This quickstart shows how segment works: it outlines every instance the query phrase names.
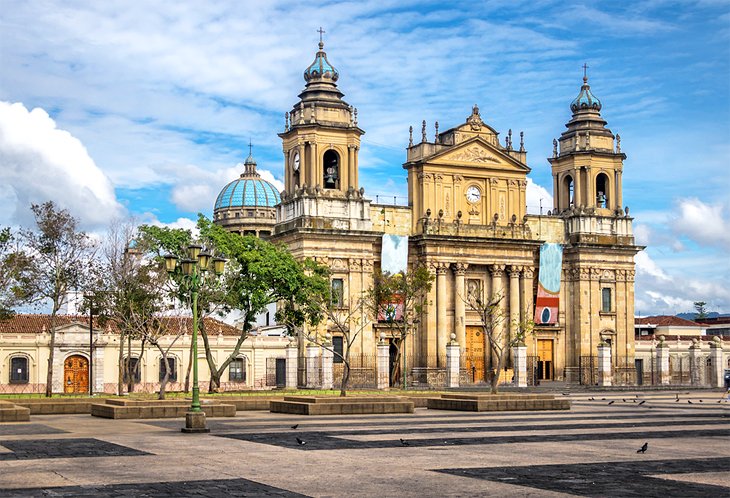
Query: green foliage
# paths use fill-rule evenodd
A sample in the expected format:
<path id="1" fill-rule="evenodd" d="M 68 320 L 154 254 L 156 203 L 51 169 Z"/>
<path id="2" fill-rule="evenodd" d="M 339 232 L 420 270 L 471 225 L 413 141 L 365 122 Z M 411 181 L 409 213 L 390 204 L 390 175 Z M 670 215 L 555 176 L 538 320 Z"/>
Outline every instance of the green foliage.
<path id="1" fill-rule="evenodd" d="M 694 320 L 698 320 L 702 319 L 707 318 L 706 302 L 702 301 L 698 301 L 693 303 L 695 309 L 697 313 Z"/>
<path id="2" fill-rule="evenodd" d="M 30 257 L 21 250 L 17 243 L 17 239 L 9 227 L 0 229 L 0 320 L 10 318 L 14 313 L 14 307 L 28 301 L 33 297 L 30 292 L 32 288 L 32 269 Z"/>

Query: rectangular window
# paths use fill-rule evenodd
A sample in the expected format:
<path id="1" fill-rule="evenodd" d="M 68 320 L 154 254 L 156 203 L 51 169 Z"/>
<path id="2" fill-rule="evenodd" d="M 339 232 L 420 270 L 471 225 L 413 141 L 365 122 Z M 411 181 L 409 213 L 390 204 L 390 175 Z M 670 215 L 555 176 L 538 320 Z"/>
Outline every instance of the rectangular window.
<path id="1" fill-rule="evenodd" d="M 127 358 L 124 360 L 129 362 L 129 370 L 125 369 L 124 368 L 123 379 L 124 384 L 129 382 L 128 375 L 128 371 L 132 373 L 134 383 L 141 383 L 141 366 L 138 367 L 139 359 L 134 357 L 130 358 Z"/>
<path id="2" fill-rule="evenodd" d="M 12 357 L 11 360 L 10 383 L 29 383 L 29 378 L 28 359 L 24 357 Z"/>
<path id="3" fill-rule="evenodd" d="M 170 374 L 168 378 L 169 382 L 177 382 L 177 367 L 175 358 L 169 357 L 167 359 L 167 363 L 160 357 L 159 378 L 160 383 L 164 378 L 166 371 L 166 366 L 169 362 L 170 368 Z"/>
<path id="4" fill-rule="evenodd" d="M 344 356 L 344 339 L 341 335 L 332 337 L 332 342 L 334 354 L 333 361 L 335 363 L 343 363 L 342 356 Z"/>
<path id="5" fill-rule="evenodd" d="M 340 278 L 336 278 L 332 280 L 331 292 L 332 294 L 332 304 L 336 307 L 344 307 L 344 280 Z"/>
<path id="6" fill-rule="evenodd" d="M 235 358 L 229 365 L 229 381 L 234 382 L 246 382 L 245 359 L 243 358 Z"/>
<path id="7" fill-rule="evenodd" d="M 609 313 L 613 311 L 612 308 L 612 292 L 611 288 L 602 288 L 602 307 L 601 311 L 605 313 Z"/>

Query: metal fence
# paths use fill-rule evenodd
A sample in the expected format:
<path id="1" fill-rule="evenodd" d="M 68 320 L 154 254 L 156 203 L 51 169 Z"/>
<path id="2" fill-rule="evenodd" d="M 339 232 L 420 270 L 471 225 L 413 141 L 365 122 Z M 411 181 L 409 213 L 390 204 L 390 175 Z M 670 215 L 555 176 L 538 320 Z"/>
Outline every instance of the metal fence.
<path id="1" fill-rule="evenodd" d="M 598 381 L 598 360 L 597 356 L 581 356 L 579 359 L 579 383 L 582 385 L 596 385 Z"/>
<path id="2" fill-rule="evenodd" d="M 376 370 L 377 364 L 377 357 L 374 355 L 354 355 L 349 358 L 350 374 L 348 384 L 348 389 L 375 389 L 377 386 L 377 374 Z M 335 388 L 340 388 L 345 367 L 345 363 L 342 362 L 333 364 L 333 379 Z"/>

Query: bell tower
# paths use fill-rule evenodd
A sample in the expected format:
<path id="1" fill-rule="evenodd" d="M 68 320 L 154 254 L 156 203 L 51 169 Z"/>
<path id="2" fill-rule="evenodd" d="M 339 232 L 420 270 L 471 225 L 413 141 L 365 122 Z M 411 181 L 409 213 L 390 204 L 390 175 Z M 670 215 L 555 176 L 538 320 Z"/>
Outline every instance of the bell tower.
<path id="1" fill-rule="evenodd" d="M 358 154 L 360 146 L 360 136 L 365 133 L 357 124 L 357 110 L 342 100 L 343 94 L 336 85 L 340 73 L 328 60 L 322 39 L 324 31 L 320 29 L 319 48 L 312 63 L 304 71 L 305 88 L 299 95 L 299 100 L 285 116 L 285 131 L 279 134 L 282 140 L 285 163 L 285 191 L 291 195 L 299 189 L 319 189 L 331 194 L 352 192 L 358 190 Z"/>
<path id="2" fill-rule="evenodd" d="M 600 115 L 602 104 L 591 92 L 586 72 L 587 66 L 584 65 L 583 84 L 578 95 L 571 104 L 572 118 L 566 125 L 567 130 L 563 132 L 559 139 L 553 141 L 553 156 L 548 159 L 552 166 L 554 185 L 554 210 L 559 213 L 577 209 L 589 209 L 603 216 L 622 211 L 622 181 L 623 161 L 627 156 L 621 152 L 620 136 L 615 136 L 606 126 L 606 122 Z"/>
<path id="3" fill-rule="evenodd" d="M 553 140 L 553 153 L 550 159 L 554 181 L 554 216 L 563 220 L 564 228 L 562 274 L 565 300 L 564 315 L 560 320 L 566 335 L 565 364 L 565 380 L 579 382 L 586 358 L 594 356 L 600 344 L 610 346 L 613 367 L 628 379 L 634 374 L 634 257 L 643 247 L 635 245 L 632 224 L 628 208 L 623 208 L 622 189 L 623 162 L 627 157 L 621 150 L 620 137 L 610 131 L 600 113 L 603 104 L 592 94 L 584 64 L 583 84 L 578 95 L 571 104 L 572 117 L 558 140 Z"/>

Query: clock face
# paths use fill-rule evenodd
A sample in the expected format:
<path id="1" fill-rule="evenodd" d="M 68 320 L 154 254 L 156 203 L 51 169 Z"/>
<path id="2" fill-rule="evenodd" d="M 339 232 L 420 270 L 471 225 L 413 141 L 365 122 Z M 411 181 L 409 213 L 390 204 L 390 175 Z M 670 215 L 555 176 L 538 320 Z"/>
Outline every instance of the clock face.
<path id="1" fill-rule="evenodd" d="M 478 203 L 481 198 L 481 193 L 478 187 L 474 186 L 470 186 L 466 191 L 466 200 L 472 203 Z"/>
<path id="2" fill-rule="evenodd" d="M 300 163 L 300 157 L 298 152 L 296 152 L 293 157 L 292 160 L 292 167 L 295 172 L 299 171 Z"/>

